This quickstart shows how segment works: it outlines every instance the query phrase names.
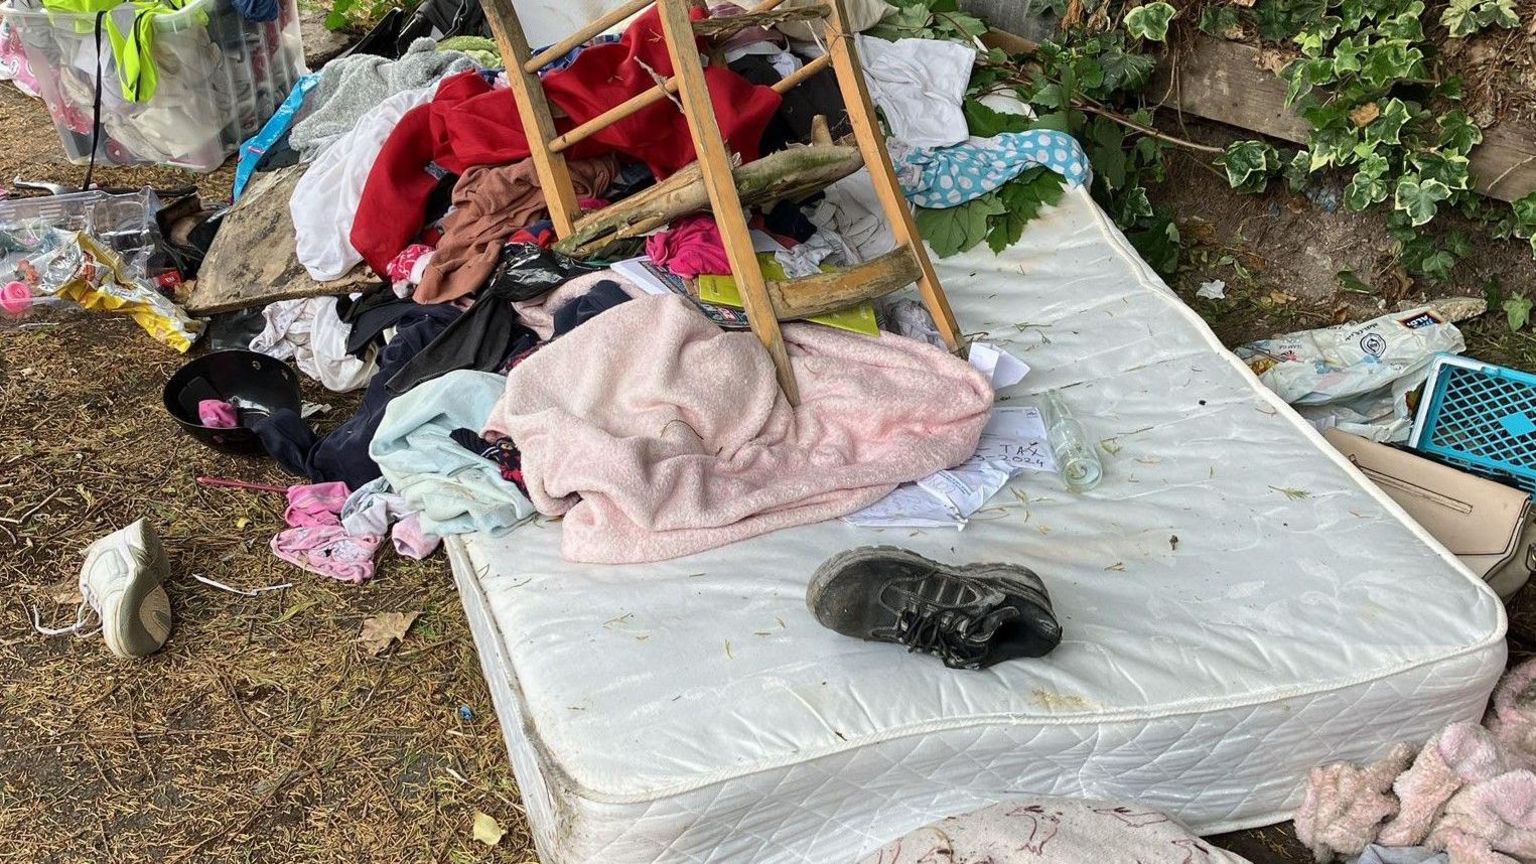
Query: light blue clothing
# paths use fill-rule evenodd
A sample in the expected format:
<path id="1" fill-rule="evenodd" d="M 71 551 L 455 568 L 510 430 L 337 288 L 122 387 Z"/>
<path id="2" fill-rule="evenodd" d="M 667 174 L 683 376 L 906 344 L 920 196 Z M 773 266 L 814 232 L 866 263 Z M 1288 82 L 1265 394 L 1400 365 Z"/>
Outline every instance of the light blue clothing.
<path id="1" fill-rule="evenodd" d="M 294 87 L 274 114 L 260 130 L 240 146 L 232 198 L 237 201 L 252 177 L 261 158 L 289 132 L 294 122 L 307 94 L 320 80 L 319 73 L 310 73 L 300 77 Z"/>
<path id="2" fill-rule="evenodd" d="M 502 532 L 533 515 L 534 507 L 514 484 L 502 478 L 499 465 L 459 445 L 451 437 L 452 430 L 466 427 L 480 432 L 506 387 L 505 377 L 477 371 L 459 370 L 421 384 L 391 401 L 369 447 L 369 453 L 392 488 L 406 501 L 407 509 L 419 512 L 422 533 L 440 536 L 477 532 Z"/>
<path id="3" fill-rule="evenodd" d="M 919 206 L 932 209 L 955 207 L 980 197 L 1000 187 L 1030 167 L 1043 166 L 1061 175 L 1071 188 L 1086 182 L 1090 176 L 1089 161 L 1083 149 L 1073 137 L 1059 131 L 1042 129 L 1013 133 L 1002 133 L 991 138 L 972 138 L 960 144 L 941 148 L 913 148 L 892 140 L 890 149 L 897 175 L 907 198 Z"/>

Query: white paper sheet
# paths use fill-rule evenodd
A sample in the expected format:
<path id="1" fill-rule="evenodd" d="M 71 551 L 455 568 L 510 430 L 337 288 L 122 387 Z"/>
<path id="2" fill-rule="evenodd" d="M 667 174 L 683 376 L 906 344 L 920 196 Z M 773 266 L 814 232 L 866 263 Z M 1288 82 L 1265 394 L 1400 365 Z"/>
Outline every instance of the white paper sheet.
<path id="1" fill-rule="evenodd" d="M 972 343 L 969 355 L 970 364 L 987 377 L 996 391 L 1019 383 L 1028 373 L 1031 367 L 1005 350 L 986 342 L 977 341 Z"/>
<path id="2" fill-rule="evenodd" d="M 933 474 L 914 483 L 904 484 L 874 504 L 843 519 L 850 524 L 875 528 L 896 528 L 965 527 L 970 516 L 976 512 L 1013 477 L 1025 471 L 1054 471 L 1056 467 L 1039 410 L 1033 407 L 996 407 L 979 440 L 977 450 L 970 460 L 953 468 Z"/>

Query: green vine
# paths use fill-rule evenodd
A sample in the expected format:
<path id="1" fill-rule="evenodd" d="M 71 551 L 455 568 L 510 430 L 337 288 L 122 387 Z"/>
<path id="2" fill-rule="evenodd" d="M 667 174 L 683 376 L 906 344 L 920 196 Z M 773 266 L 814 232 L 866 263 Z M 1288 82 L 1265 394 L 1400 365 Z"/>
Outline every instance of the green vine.
<path id="1" fill-rule="evenodd" d="M 1092 32 L 1086 27 L 1072 28 L 1027 56 L 1012 56 L 996 48 L 981 53 L 963 106 L 971 135 L 982 137 L 1047 127 L 1076 137 L 1088 155 L 1094 177 L 1090 191 L 1156 269 L 1171 274 L 1179 262 L 1179 234 L 1170 213 L 1152 206 L 1145 186 L 1165 179 L 1164 155 L 1178 140 L 1154 129 L 1150 112 L 1140 109 L 1138 95 L 1149 80 L 1156 59 L 1143 50 L 1147 43 L 1165 40 L 1176 11 L 1166 2 L 1156 2 L 1128 10 L 1124 28 Z M 917 211 L 919 228 L 941 258 L 985 242 L 996 252 L 1016 241 L 1043 205 L 1056 203 L 1063 193 L 1060 177 L 1044 169 L 1030 169 L 996 191 L 960 207 Z M 985 24 L 958 11 L 953 0 L 895 0 L 898 11 L 872 32 L 886 38 L 919 36 L 975 43 Z M 986 104 L 997 96 L 1026 104 L 1035 117 L 1000 111 Z"/>
<path id="2" fill-rule="evenodd" d="M 1301 191 L 1316 173 L 1343 170 L 1349 177 L 1342 199 L 1345 208 L 1356 213 L 1380 206 L 1388 210 L 1388 229 L 1398 243 L 1401 262 L 1409 272 L 1437 281 L 1448 281 L 1456 263 L 1471 251 L 1466 237 L 1453 233 L 1438 242 L 1421 230 L 1447 209 L 1457 208 L 1498 222 L 1471 187 L 1468 156 L 1483 141 L 1482 129 L 1459 108 L 1461 81 L 1434 75 L 1435 44 L 1425 33 L 1426 8 L 1422 0 L 1261 0 L 1249 11 L 1228 6 L 1208 7 L 1201 15 L 1200 29 L 1218 36 L 1237 35 L 1250 25 L 1267 41 L 1290 41 L 1300 53 L 1280 73 L 1287 83 L 1287 102 L 1313 127 L 1305 150 L 1285 158 L 1260 141 L 1235 141 L 1219 159 L 1234 189 L 1261 192 L 1271 174 L 1281 173 L 1293 190 Z M 1454 0 L 1438 19 L 1453 39 L 1488 28 L 1517 26 L 1512 0 Z M 1517 204 L 1504 236 L 1531 237 L 1536 231 L 1536 207 Z"/>

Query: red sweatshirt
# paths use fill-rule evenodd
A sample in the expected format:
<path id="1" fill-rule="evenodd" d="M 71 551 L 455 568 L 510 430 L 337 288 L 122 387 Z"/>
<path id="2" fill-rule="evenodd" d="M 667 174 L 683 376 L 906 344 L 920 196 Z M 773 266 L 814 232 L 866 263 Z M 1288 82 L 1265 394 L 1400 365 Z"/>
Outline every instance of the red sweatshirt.
<path id="1" fill-rule="evenodd" d="M 349 239 L 375 272 L 381 272 L 420 233 L 429 196 L 442 172 L 460 174 L 471 166 L 504 164 L 527 158 L 530 153 L 511 89 L 493 89 L 479 73 L 467 72 L 443 80 L 432 102 L 407 112 L 385 142 L 369 175 Z M 568 69 L 549 73 L 542 81 L 547 98 L 568 116 L 556 123 L 563 132 L 656 85 L 646 66 L 665 78 L 673 73 L 657 10 L 653 7 L 634 22 L 620 41 L 588 47 Z M 586 158 L 614 151 L 646 163 L 660 179 L 693 162 L 695 154 L 685 117 L 670 100 L 663 100 L 607 128 L 565 151 L 569 158 Z M 723 66 L 704 70 L 720 128 L 729 148 L 748 161 L 756 160 L 763 130 L 780 105 L 780 96 L 770 88 L 755 85 Z"/>

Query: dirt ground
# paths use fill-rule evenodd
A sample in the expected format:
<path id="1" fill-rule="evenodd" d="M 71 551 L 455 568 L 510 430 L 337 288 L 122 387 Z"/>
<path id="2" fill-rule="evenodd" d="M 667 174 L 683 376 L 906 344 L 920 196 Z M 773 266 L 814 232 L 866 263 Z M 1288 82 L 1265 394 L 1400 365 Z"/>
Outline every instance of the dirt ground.
<path id="1" fill-rule="evenodd" d="M 198 475 L 283 485 L 293 480 L 270 462 L 219 455 L 182 434 L 160 407 L 160 388 L 183 358 L 151 342 L 128 320 L 68 312 L 22 323 L 0 323 L 0 862 L 299 862 L 536 861 L 498 726 L 444 558 L 417 563 L 384 554 L 376 577 L 363 588 L 328 583 L 276 561 L 266 543 L 282 525 L 281 496 L 199 486 Z M 1176 159 L 1175 177 L 1158 192 L 1198 244 L 1174 286 L 1231 344 L 1271 332 L 1331 322 L 1343 304 L 1357 310 L 1418 298 L 1413 286 L 1366 297 L 1342 294 L 1332 273 L 1378 262 L 1386 235 L 1366 217 L 1327 215 L 1283 192 L 1239 198 L 1195 164 Z M 79 553 L 92 539 L 143 515 L 156 522 L 172 558 L 171 594 L 176 627 L 164 652 L 137 664 L 113 661 L 98 638 L 43 640 L 30 630 L 29 609 L 56 626 L 72 619 Z M 16 177 L 78 183 L 84 169 L 65 164 L 41 105 L 0 85 L 0 182 Z M 1465 325 L 1472 354 L 1536 369 L 1536 338 L 1511 336 L 1494 315 Z M 1309 859 L 1287 825 L 1216 838 L 1258 864 L 1298 864 Z M 357 643 L 364 619 L 383 612 L 420 612 L 406 639 L 377 657 Z M 179 185 L 190 178 L 178 171 L 98 169 L 104 185 Z M 477 811 L 492 816 L 508 833 L 494 849 L 471 840 L 471 825 Z M 1536 633 L 1536 595 L 1528 591 L 1511 610 L 1517 639 Z M 194 573 L 247 590 L 291 582 L 293 587 L 249 597 L 222 592 L 193 580 Z M 233 169 L 195 179 L 206 198 L 226 197 Z M 1529 262 L 1510 254 L 1506 284 L 1536 289 Z M 1212 277 L 1229 282 L 1227 301 L 1197 300 L 1193 289 Z M 305 398 L 331 404 L 330 423 L 350 413 L 351 401 L 313 388 Z M 1468 283 L 1438 293 L 1481 293 Z M 1491 251 L 1480 267 L 1502 267 Z"/>

